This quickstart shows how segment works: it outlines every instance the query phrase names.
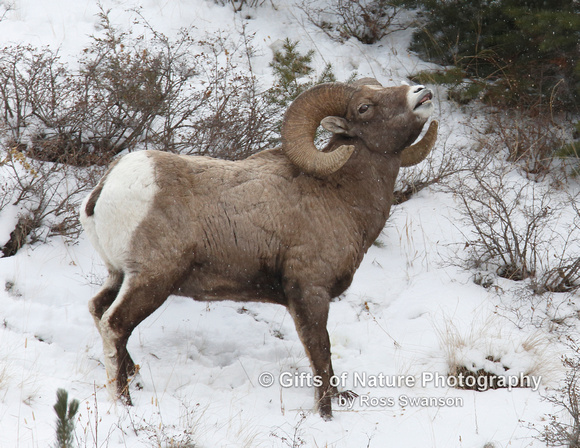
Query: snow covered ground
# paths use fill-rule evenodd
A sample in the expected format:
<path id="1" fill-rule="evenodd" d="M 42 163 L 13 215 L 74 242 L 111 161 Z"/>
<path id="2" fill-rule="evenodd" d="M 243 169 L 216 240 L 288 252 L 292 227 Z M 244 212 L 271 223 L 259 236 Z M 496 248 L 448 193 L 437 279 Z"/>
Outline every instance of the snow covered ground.
<path id="1" fill-rule="evenodd" d="M 115 403 L 108 395 L 100 339 L 86 305 L 105 277 L 105 268 L 84 236 L 73 246 L 58 238 L 23 248 L 15 256 L 0 259 L 0 447 L 47 447 L 54 443 L 56 389 L 63 388 L 81 402 L 75 430 L 79 447 L 189 446 L 204 447 L 491 447 L 543 447 L 534 437 L 546 422 L 546 414 L 554 410 L 541 396 L 561 378 L 559 346 L 551 344 L 552 335 L 520 321 L 512 314 L 527 315 L 529 303 L 517 299 L 519 285 L 499 278 L 487 289 L 473 283 L 473 273 L 461 267 L 465 241 L 459 229 L 467 234 L 454 195 L 430 187 L 394 209 L 377 246 L 371 247 L 346 294 L 331 304 L 329 324 L 335 372 L 360 397 L 350 406 L 334 406 L 334 421 L 326 422 L 313 412 L 313 388 L 299 382 L 311 372 L 291 318 L 283 307 L 267 304 L 205 303 L 174 297 L 137 328 L 129 342 L 129 350 L 140 367 L 139 387 L 132 388 L 133 408 Z M 245 22 L 260 50 L 252 64 L 265 85 L 271 84 L 271 47 L 287 37 L 300 41 L 302 50 L 314 49 L 317 68 L 331 61 L 339 81 L 353 73 L 377 78 L 386 85 L 401 83 L 411 74 L 431 66 L 405 50 L 411 31 L 396 33 L 369 47 L 352 40 L 337 45 L 310 25 L 291 1 L 274 0 L 253 11 Z M 2 45 L 21 43 L 58 48 L 62 58 L 73 61 L 97 29 L 98 2 L 87 0 L 15 0 L 0 25 Z M 118 25 L 130 26 L 134 6 L 157 29 L 169 35 L 192 23 L 202 32 L 221 29 L 235 34 L 242 28 L 242 15 L 207 0 L 102 0 Z M 497 368 L 491 357 L 510 367 L 509 376 L 530 372 L 541 381 L 538 388 L 497 389 L 484 392 L 457 389 L 444 384 L 450 359 L 492 369 Z M 471 144 L 461 124 L 468 118 L 444 100 L 443 91 L 437 93 L 436 117 L 441 121 L 441 141 L 450 149 L 469 151 Z M 7 206 L 0 215 L 0 244 L 6 242 L 15 222 L 16 211 Z M 381 379 L 405 379 L 406 385 L 376 384 Z M 275 380 L 269 388 L 260 384 L 269 373 Z M 435 403 L 413 398 L 441 399 Z M 280 383 L 291 378 L 292 388 Z M 554 301 L 567 299 L 554 295 Z"/>

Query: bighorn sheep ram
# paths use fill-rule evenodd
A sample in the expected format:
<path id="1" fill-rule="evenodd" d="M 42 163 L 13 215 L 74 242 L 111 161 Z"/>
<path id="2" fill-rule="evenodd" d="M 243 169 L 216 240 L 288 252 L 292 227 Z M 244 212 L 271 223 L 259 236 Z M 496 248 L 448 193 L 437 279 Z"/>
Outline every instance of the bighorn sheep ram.
<path id="1" fill-rule="evenodd" d="M 422 140 L 413 145 L 433 110 L 432 93 L 422 86 L 383 87 L 375 80 L 367 78 L 352 84 L 332 83 L 315 86 L 299 96 L 287 110 L 282 126 L 282 147 L 258 153 L 244 160 L 232 161 L 154 151 L 135 151 L 115 162 L 81 206 L 81 220 L 88 237 L 104 261 L 110 276 L 88 306 L 102 338 L 106 371 L 113 390 L 130 405 L 128 382 L 136 367 L 125 346 L 134 328 L 174 294 L 202 300 L 264 301 L 284 305 L 289 310 L 316 377 L 323 384 L 316 388 L 316 401 L 321 417 L 331 419 L 331 398 L 339 393 L 329 382 L 333 374 L 329 336 L 326 328 L 330 300 L 347 290 L 362 259 L 386 223 L 392 202 L 394 185 L 400 167 L 418 164 L 432 150 L 437 134 L 437 121 L 433 121 Z M 314 135 L 320 124 L 334 135 L 321 152 L 314 146 Z"/>

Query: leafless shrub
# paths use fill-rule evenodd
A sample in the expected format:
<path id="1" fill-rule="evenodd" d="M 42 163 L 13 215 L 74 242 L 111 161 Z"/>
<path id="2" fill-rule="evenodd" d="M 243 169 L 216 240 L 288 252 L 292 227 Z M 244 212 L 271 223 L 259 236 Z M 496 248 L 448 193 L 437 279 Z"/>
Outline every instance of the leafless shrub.
<path id="1" fill-rule="evenodd" d="M 468 176 L 458 181 L 452 190 L 460 202 L 465 221 L 473 228 L 471 235 L 465 235 L 465 247 L 472 267 L 484 271 L 493 271 L 499 276 L 513 280 L 531 279 L 529 285 L 535 294 L 542 294 L 546 292 L 572 292 L 580 286 L 580 231 L 578 209 L 576 219 L 568 221 L 563 210 L 569 202 L 575 205 L 575 200 L 566 201 L 542 185 L 523 179 L 508 166 L 495 166 L 491 169 L 477 165 Z"/>
<path id="2" fill-rule="evenodd" d="M 550 225 L 569 212 L 563 212 L 567 205 L 576 203 L 575 198 L 564 199 L 564 191 L 556 192 L 540 182 L 562 187 L 566 176 L 564 166 L 557 157 L 557 151 L 562 145 L 564 127 L 545 116 L 525 114 L 521 111 L 511 111 L 501 110 L 487 115 L 483 124 L 481 120 L 472 120 L 471 131 L 477 153 L 472 159 L 469 174 L 455 184 L 450 190 L 459 198 L 466 221 L 474 227 L 474 234 L 465 237 L 473 268 L 490 269 L 500 276 L 516 280 L 531 279 L 530 285 L 536 294 L 547 292 L 571 292 L 579 286 L 580 275 L 578 218 L 573 222 L 567 218 L 559 223 L 560 227 Z M 505 156 L 507 163 L 499 160 Z"/>
<path id="3" fill-rule="evenodd" d="M 3 180 L 10 190 L 8 202 L 20 210 L 18 220 L 9 240 L 1 249 L 4 257 L 13 255 L 26 243 L 32 244 L 58 234 L 70 240 L 76 239 L 81 231 L 80 224 L 78 220 L 78 208 L 81 200 L 102 173 L 102 169 L 81 169 L 62 164 L 46 163 L 23 158 L 22 154 L 13 150 L 13 154 L 9 154 L 3 164 Z"/>
<path id="4" fill-rule="evenodd" d="M 214 0 L 215 3 L 221 6 L 231 5 L 235 13 L 241 12 L 244 7 L 252 8 L 256 8 L 263 5 L 267 0 Z M 274 5 L 273 0 L 269 0 L 273 7 Z"/>
<path id="5" fill-rule="evenodd" d="M 80 72 L 76 73 L 59 61 L 58 55 L 48 49 L 39 50 L 31 47 L 7 47 L 0 51 L 0 94 L 2 119 L 9 146 L 25 146 L 29 156 L 42 161 L 64 163 L 80 166 L 108 163 L 114 155 L 126 149 L 132 149 L 147 138 L 147 129 L 164 110 L 173 85 L 163 68 L 161 55 L 149 53 L 138 46 L 136 41 L 113 29 L 103 12 L 102 20 L 106 33 L 104 38 L 95 38 L 80 62 Z"/>
<path id="6" fill-rule="evenodd" d="M 570 292 L 576 290 L 580 285 L 580 256 L 568 263 L 552 269 L 545 274 L 542 280 L 542 284 L 547 291 L 554 292 Z"/>
<path id="7" fill-rule="evenodd" d="M 558 255 L 553 258 L 553 266 L 545 272 L 539 283 L 539 288 L 540 292 L 546 291 L 553 292 L 572 292 L 576 290 L 580 287 L 580 249 L 578 246 L 577 236 L 580 231 L 580 209 L 577 203 L 577 197 L 570 197 L 569 202 L 574 210 L 576 215 L 573 225 L 569 229 L 568 236 L 565 241 L 563 249 Z"/>
<path id="8" fill-rule="evenodd" d="M 4 20 L 8 13 L 14 9 L 14 1 L 12 0 L 4 0 L 0 1 L 0 22 Z"/>
<path id="9" fill-rule="evenodd" d="M 574 250 L 569 250 L 568 243 L 574 244 L 578 245 L 577 234 L 579 229 L 577 225 L 570 231 L 569 238 L 572 241 L 567 241 L 561 252 L 553 257 L 551 266 L 543 274 L 538 280 L 535 288 L 538 293 L 550 292 L 561 293 L 570 293 L 576 291 L 580 286 L 580 251 L 577 246 Z"/>
<path id="10" fill-rule="evenodd" d="M 179 423 L 170 425 L 164 424 L 160 413 L 158 417 L 159 421 L 155 422 L 141 418 L 129 415 L 132 427 L 136 435 L 139 435 L 144 446 L 149 446 L 157 448 L 194 448 L 198 446 L 196 442 L 197 433 L 199 430 L 204 419 L 207 408 L 203 407 L 198 403 L 194 406 L 188 403 L 182 401 L 179 407 Z"/>
<path id="11" fill-rule="evenodd" d="M 395 2 L 383 0 L 332 0 L 321 6 L 315 6 L 309 1 L 304 0 L 299 7 L 305 12 L 307 19 L 325 33 L 331 39 L 341 43 L 353 37 L 365 44 L 373 44 L 395 31 L 406 29 L 410 26 L 410 22 L 405 22 L 400 19 L 401 8 Z"/>
<path id="12" fill-rule="evenodd" d="M 183 29 L 174 40 L 153 29 L 142 16 L 137 17 L 138 24 L 147 30 L 148 38 L 115 28 L 110 22 L 107 11 L 100 11 L 101 34 L 94 37 L 79 62 L 79 71 L 72 70 L 60 61 L 57 54 L 48 49 L 39 50 L 31 47 L 7 47 L 0 51 L 0 110 L 6 145 L 19 147 L 34 159 L 78 166 L 105 165 L 119 152 L 141 148 L 148 148 L 209 155 L 233 159 L 247 156 L 268 146 L 275 132 L 271 117 L 282 112 L 266 101 L 251 70 L 252 36 L 244 34 L 237 41 L 219 34 L 200 40 L 193 37 L 191 29 Z"/>
<path id="13" fill-rule="evenodd" d="M 473 267 L 485 270 L 495 270 L 499 276 L 514 280 L 520 280 L 535 277 L 542 262 L 547 262 L 551 242 L 556 236 L 549 231 L 549 226 L 560 205 L 555 203 L 548 192 L 534 183 L 521 178 L 507 165 L 489 167 L 490 159 L 486 159 L 473 167 L 468 175 L 458 179 L 451 189 L 459 200 L 462 214 L 473 229 L 471 235 L 465 235 L 466 247 Z"/>
<path id="14" fill-rule="evenodd" d="M 188 123 L 184 123 L 180 140 L 175 149 L 180 153 L 207 155 L 221 158 L 234 159 L 244 158 L 258 151 L 271 147 L 278 134 L 275 123 L 282 115 L 282 109 L 271 103 L 261 90 L 256 77 L 253 73 L 250 58 L 253 52 L 251 44 L 252 36 L 244 35 L 236 41 L 217 34 L 201 42 L 204 50 L 204 65 L 200 77 L 206 89 L 206 95 L 196 117 Z"/>
<path id="15" fill-rule="evenodd" d="M 306 445 L 306 442 L 303 437 L 303 430 L 301 427 L 304 423 L 307 417 L 304 412 L 300 412 L 298 417 L 298 421 L 293 428 L 291 428 L 289 432 L 285 431 L 281 428 L 278 429 L 283 432 L 282 436 L 275 431 L 271 432 L 270 436 L 280 440 L 284 445 L 290 448 L 298 448 Z"/>
<path id="16" fill-rule="evenodd" d="M 151 145 L 158 149 L 171 149 L 177 130 L 196 113 L 208 94 L 208 89 L 194 89 L 192 84 L 202 62 L 197 46 L 197 41 L 191 36 L 191 30 L 183 29 L 174 41 L 154 30 L 141 18 L 142 23 L 151 33 L 151 38 L 145 39 L 143 35 L 135 36 L 131 33 L 116 29 L 109 21 L 108 12 L 101 11 L 100 16 L 103 37 L 94 37 L 80 62 L 80 70 L 75 88 L 73 115 L 69 115 L 64 132 L 79 137 L 98 156 L 102 156 L 107 163 L 111 157 L 123 151 Z M 63 132 L 56 132 L 59 137 Z"/>
<path id="17" fill-rule="evenodd" d="M 559 126 L 549 117 L 542 115 L 533 115 L 519 111 L 502 110 L 495 113 L 489 114 L 484 132 L 474 129 L 474 134 L 479 151 L 496 153 L 500 151 L 507 151 L 507 161 L 516 163 L 526 173 L 536 179 L 541 179 L 549 174 L 553 174 L 556 167 L 556 153 L 563 145 L 563 141 Z"/>
<path id="18" fill-rule="evenodd" d="M 15 255 L 20 248 L 27 242 L 27 239 L 33 229 L 33 220 L 29 216 L 21 215 L 14 229 L 10 234 L 9 240 L 1 247 L 2 257 L 9 257 Z"/>
<path id="19" fill-rule="evenodd" d="M 65 66 L 59 63 L 58 56 L 48 49 L 37 49 L 30 46 L 17 45 L 6 47 L 0 50 L 0 100 L 3 106 L 0 110 L 3 130 L 13 142 L 19 143 L 38 115 L 38 106 L 43 103 L 54 108 L 57 101 L 54 88 L 57 84 L 61 86 L 65 84 L 66 72 Z"/>
<path id="20" fill-rule="evenodd" d="M 558 413 L 548 415 L 549 420 L 537 438 L 543 442 L 548 446 L 565 446 L 571 448 L 580 448 L 580 386 L 579 382 L 580 378 L 580 349 L 575 341 L 569 339 L 569 344 L 573 350 L 573 355 L 564 355 L 562 361 L 567 371 L 566 376 L 560 387 L 545 397 L 546 401 L 550 402 L 559 409 Z"/>

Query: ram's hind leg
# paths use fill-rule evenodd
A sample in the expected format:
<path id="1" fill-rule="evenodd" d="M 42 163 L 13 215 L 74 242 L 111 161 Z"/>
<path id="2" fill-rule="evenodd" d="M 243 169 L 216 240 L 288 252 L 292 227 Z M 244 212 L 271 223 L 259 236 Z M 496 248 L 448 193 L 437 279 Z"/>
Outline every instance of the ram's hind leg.
<path id="1" fill-rule="evenodd" d="M 121 287 L 123 279 L 123 273 L 109 268 L 109 275 L 105 282 L 99 291 L 89 302 L 89 310 L 94 320 L 99 333 L 101 333 L 100 322 L 103 315 L 113 302 L 117 296 Z"/>
<path id="2" fill-rule="evenodd" d="M 171 291 L 171 286 L 166 279 L 161 279 L 152 274 L 142 273 L 125 275 L 121 288 L 116 298 L 109 308 L 104 312 L 100 321 L 100 328 L 103 344 L 105 363 L 110 386 L 116 395 L 124 400 L 128 404 L 132 404 L 128 388 L 128 381 L 135 369 L 134 364 L 127 350 L 126 345 L 131 334 L 135 327 L 164 303 Z"/>
<path id="3" fill-rule="evenodd" d="M 101 320 L 103 315 L 109 308 L 118 296 L 124 277 L 123 273 L 109 268 L 109 276 L 100 290 L 89 302 L 89 310 L 95 322 L 95 325 L 103 339 L 103 334 L 101 330 Z M 127 363 L 127 375 L 131 376 L 135 374 L 135 365 L 129 356 Z"/>

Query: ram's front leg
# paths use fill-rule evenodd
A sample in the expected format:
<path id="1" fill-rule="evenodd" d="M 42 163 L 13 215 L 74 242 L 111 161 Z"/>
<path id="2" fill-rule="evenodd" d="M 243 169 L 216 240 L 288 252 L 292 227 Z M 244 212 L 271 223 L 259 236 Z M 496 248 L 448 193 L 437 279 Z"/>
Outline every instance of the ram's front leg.
<path id="1" fill-rule="evenodd" d="M 330 339 L 326 328 L 328 317 L 330 297 L 324 288 L 313 287 L 301 288 L 295 285 L 286 287 L 286 295 L 288 299 L 288 308 L 294 320 L 297 331 L 311 364 L 314 376 L 320 378 L 322 385 L 316 389 L 315 397 L 319 413 L 326 420 L 332 419 L 331 399 L 337 389 L 330 386 L 330 381 L 333 371 L 331 360 Z"/>

